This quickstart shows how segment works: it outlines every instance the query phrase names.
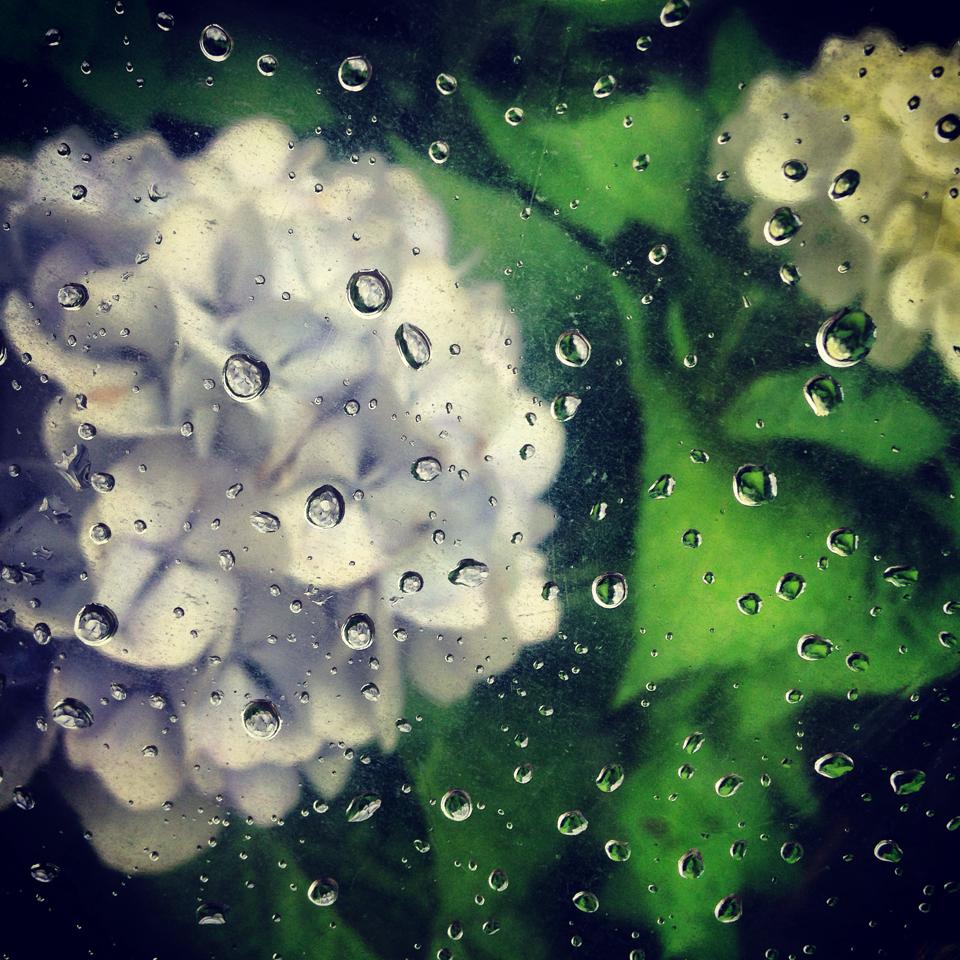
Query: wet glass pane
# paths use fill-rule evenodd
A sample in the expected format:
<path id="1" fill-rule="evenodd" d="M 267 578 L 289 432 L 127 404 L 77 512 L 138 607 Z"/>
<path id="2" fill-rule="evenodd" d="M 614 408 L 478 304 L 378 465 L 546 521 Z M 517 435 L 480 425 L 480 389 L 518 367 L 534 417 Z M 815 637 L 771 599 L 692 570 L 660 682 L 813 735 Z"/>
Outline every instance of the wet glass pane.
<path id="1" fill-rule="evenodd" d="M 284 4 L 10 2 L 0 63 L 0 818 L 3 957 L 259 958 L 621 958 L 954 957 L 960 798 L 956 783 L 960 433 L 960 20 L 948 9 L 816 2 L 791 9 L 703 0 Z"/>

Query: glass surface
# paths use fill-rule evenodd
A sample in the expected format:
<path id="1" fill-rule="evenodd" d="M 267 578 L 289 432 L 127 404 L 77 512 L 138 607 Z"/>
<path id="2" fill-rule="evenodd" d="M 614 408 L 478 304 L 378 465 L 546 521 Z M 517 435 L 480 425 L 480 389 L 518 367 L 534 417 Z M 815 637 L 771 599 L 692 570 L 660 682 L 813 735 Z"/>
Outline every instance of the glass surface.
<path id="1" fill-rule="evenodd" d="M 0 147 L 0 881 L 2 957 L 557 959 L 955 957 L 960 827 L 954 699 L 960 647 L 957 490 L 960 485 L 960 21 L 955 10 L 860 3 L 781 6 L 681 0 L 322 4 L 36 2 L 4 5 Z"/>

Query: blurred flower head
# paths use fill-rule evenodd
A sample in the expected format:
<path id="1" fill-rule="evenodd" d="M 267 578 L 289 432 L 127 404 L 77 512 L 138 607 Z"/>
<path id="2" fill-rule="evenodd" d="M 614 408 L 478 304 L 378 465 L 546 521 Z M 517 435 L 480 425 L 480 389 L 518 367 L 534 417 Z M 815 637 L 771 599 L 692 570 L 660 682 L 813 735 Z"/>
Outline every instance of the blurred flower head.
<path id="1" fill-rule="evenodd" d="M 75 129 L 42 146 L 31 161 L 2 160 L 2 324 L 7 344 L 39 377 L 10 416 L 24 436 L 21 484 L 37 496 L 2 535 L 0 598 L 10 713 L 0 745 L 3 803 L 45 762 L 107 862 L 125 869 L 164 869 L 192 855 L 231 813 L 270 823 L 292 808 L 306 782 L 328 797 L 341 788 L 364 743 L 390 749 L 402 733 L 404 692 L 411 684 L 436 701 L 451 701 L 513 662 L 522 646 L 548 638 L 557 626 L 558 606 L 541 595 L 547 571 L 540 545 L 552 528 L 552 512 L 540 499 L 556 475 L 564 447 L 561 432 L 520 379 L 518 328 L 497 286 L 465 284 L 449 260 L 450 237 L 443 213 L 411 173 L 375 157 L 335 163 L 319 141 L 299 142 L 273 121 L 250 121 L 223 132 L 197 153 L 180 158 L 155 134 L 103 149 Z"/>
<path id="2" fill-rule="evenodd" d="M 887 366 L 905 364 L 928 332 L 948 367 L 960 376 L 960 278 L 956 267 L 960 253 L 960 83 L 960 48 L 946 53 L 932 47 L 902 48 L 883 32 L 869 30 L 855 40 L 829 39 L 810 72 L 793 77 L 765 74 L 748 87 L 742 108 L 725 122 L 714 152 L 714 164 L 727 175 L 730 192 L 749 203 L 747 224 L 752 242 L 781 254 L 783 282 L 794 283 L 829 311 L 857 302 L 876 319 L 879 334 L 871 358 Z"/>

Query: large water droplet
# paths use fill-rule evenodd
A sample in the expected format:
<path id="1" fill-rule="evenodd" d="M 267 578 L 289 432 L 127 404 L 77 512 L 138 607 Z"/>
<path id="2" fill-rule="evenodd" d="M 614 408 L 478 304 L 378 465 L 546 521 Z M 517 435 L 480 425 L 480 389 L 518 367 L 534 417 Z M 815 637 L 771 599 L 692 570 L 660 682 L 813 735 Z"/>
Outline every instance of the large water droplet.
<path id="1" fill-rule="evenodd" d="M 557 824 L 557 828 L 560 833 L 566 836 L 575 836 L 580 834 L 587 830 L 589 824 L 587 819 L 580 810 L 575 809 L 564 812 L 558 817 Z"/>
<path id="2" fill-rule="evenodd" d="M 281 526 L 281 521 L 277 516 L 265 511 L 256 511 L 250 514 L 250 522 L 254 529 L 261 533 L 270 534 L 278 532 Z"/>
<path id="3" fill-rule="evenodd" d="M 828 191 L 831 198 L 836 201 L 844 199 L 854 194 L 860 183 L 860 176 L 859 172 L 853 169 L 847 169 L 837 175 L 834 179 Z"/>
<path id="4" fill-rule="evenodd" d="M 817 334 L 816 343 L 818 353 L 824 362 L 838 368 L 850 367 L 858 363 L 868 355 L 876 340 L 876 327 L 872 318 L 864 310 L 844 308 L 824 321 Z"/>
<path id="5" fill-rule="evenodd" d="M 371 646 L 375 638 L 375 627 L 372 618 L 366 614 L 357 612 L 348 617 L 341 627 L 341 637 L 346 646 L 354 650 L 364 650 Z"/>
<path id="6" fill-rule="evenodd" d="M 361 315 L 370 317 L 378 315 L 388 308 L 392 300 L 392 287 L 387 277 L 377 269 L 365 269 L 355 272 L 349 279 L 346 290 L 348 301 L 355 311 Z"/>
<path id="7" fill-rule="evenodd" d="M 577 909 L 585 913 L 595 913 L 599 908 L 599 900 L 596 895 L 588 891 L 579 891 L 573 895 L 572 900 Z"/>
<path id="8" fill-rule="evenodd" d="M 449 581 L 456 585 L 471 587 L 477 587 L 484 583 L 489 575 L 489 567 L 484 563 L 467 558 L 461 560 L 455 569 L 448 574 Z"/>
<path id="9" fill-rule="evenodd" d="M 817 634 L 810 633 L 799 637 L 797 644 L 797 652 L 802 659 L 810 661 L 819 661 L 829 656 L 833 650 L 833 645 L 830 640 Z"/>
<path id="10" fill-rule="evenodd" d="M 204 55 L 211 61 L 220 62 L 226 60 L 233 51 L 233 40 L 224 28 L 214 22 L 203 29 L 200 38 L 200 47 Z"/>
<path id="11" fill-rule="evenodd" d="M 916 566 L 909 564 L 895 564 L 885 568 L 882 575 L 885 580 L 893 585 L 901 588 L 914 586 L 919 580 L 919 571 Z"/>
<path id="12" fill-rule="evenodd" d="M 556 342 L 555 353 L 558 359 L 565 365 L 573 367 L 583 367 L 589 360 L 591 353 L 591 346 L 587 338 L 578 329 L 569 329 L 561 334 Z"/>
<path id="13" fill-rule="evenodd" d="M 313 881 L 310 885 L 307 892 L 307 897 L 312 904 L 322 907 L 328 907 L 333 905 L 337 900 L 339 893 L 339 886 L 336 880 L 329 877 L 318 879 Z"/>
<path id="14" fill-rule="evenodd" d="M 561 422 L 567 422 L 573 418 L 582 402 L 581 398 L 575 394 L 569 393 L 561 393 L 555 397 L 551 405 L 551 413 L 554 418 Z"/>
<path id="15" fill-rule="evenodd" d="M 627 579 L 621 574 L 616 572 L 607 572 L 596 577 L 592 585 L 592 595 L 595 602 L 602 607 L 610 609 L 617 607 L 624 602 L 628 593 Z"/>
<path id="16" fill-rule="evenodd" d="M 108 642 L 115 634 L 118 628 L 117 617 L 110 608 L 102 604 L 94 603 L 87 603 L 78 613 L 75 619 L 74 630 L 77 637 L 88 646 L 99 646 Z"/>
<path id="17" fill-rule="evenodd" d="M 717 780 L 715 784 L 715 791 L 717 795 L 723 798 L 728 798 L 733 796 L 740 788 L 744 782 L 742 777 L 734 773 L 729 773 Z"/>
<path id="18" fill-rule="evenodd" d="M 247 703 L 243 709 L 242 718 L 245 730 L 250 737 L 259 740 L 272 740 L 279 732 L 282 721 L 278 710 L 274 703 L 265 699 L 255 699 Z"/>
<path id="19" fill-rule="evenodd" d="M 441 464 L 436 458 L 427 456 L 419 458 L 412 464 L 411 471 L 413 476 L 418 480 L 424 482 L 429 482 L 434 480 L 441 474 L 442 470 Z"/>
<path id="20" fill-rule="evenodd" d="M 806 177 L 808 170 L 808 166 L 804 161 L 797 159 L 789 159 L 782 165 L 782 172 L 785 178 L 792 182 L 800 182 Z"/>
<path id="21" fill-rule="evenodd" d="M 595 780 L 596 785 L 601 792 L 610 793 L 615 791 L 623 784 L 625 777 L 623 766 L 620 764 L 608 764 L 603 767 L 598 774 Z"/>
<path id="22" fill-rule="evenodd" d="M 841 386 L 831 375 L 819 375 L 809 379 L 804 386 L 804 395 L 807 402 L 817 416 L 828 416 L 843 400 L 843 391 Z"/>
<path id="23" fill-rule="evenodd" d="M 777 596 L 783 600 L 790 601 L 797 599 L 804 592 L 806 585 L 806 580 L 800 575 L 793 572 L 789 572 L 780 577 L 775 589 Z"/>
<path id="24" fill-rule="evenodd" d="M 269 385 L 269 370 L 265 363 L 245 354 L 234 354 L 225 361 L 222 373 L 222 382 L 228 394 L 239 402 L 249 402 L 262 395 Z"/>
<path id="25" fill-rule="evenodd" d="M 894 793 L 900 796 L 915 794 L 922 789 L 926 781 L 926 775 L 924 771 L 916 769 L 898 770 L 890 775 L 889 781 Z"/>
<path id="26" fill-rule="evenodd" d="M 691 10 L 691 5 L 689 0 L 668 0 L 660 12 L 660 21 L 663 26 L 669 28 L 677 26 L 684 22 L 689 17 Z"/>
<path id="27" fill-rule="evenodd" d="M 732 894 L 725 897 L 717 903 L 714 909 L 714 916 L 722 923 L 730 923 L 738 921 L 743 914 L 742 902 L 739 895 Z"/>
<path id="28" fill-rule="evenodd" d="M 197 925 L 216 926 L 226 925 L 226 907 L 221 904 L 209 901 L 204 901 L 198 905 L 196 911 Z"/>
<path id="29" fill-rule="evenodd" d="M 431 360 L 431 343 L 426 333 L 418 327 L 408 323 L 403 323 L 396 330 L 395 339 L 401 355 L 408 366 L 415 370 L 419 370 Z"/>
<path id="30" fill-rule="evenodd" d="M 879 860 L 892 863 L 899 863 L 903 857 L 903 851 L 897 842 L 889 839 L 878 841 L 873 851 L 875 857 Z"/>
<path id="31" fill-rule="evenodd" d="M 737 501 L 746 506 L 755 507 L 773 500 L 777 495 L 777 477 L 763 465 L 747 464 L 740 467 L 735 473 L 733 480 L 733 492 Z"/>
<path id="32" fill-rule="evenodd" d="M 938 139 L 943 142 L 954 142 L 960 135 L 960 118 L 957 114 L 949 113 L 937 119 L 935 126 L 935 133 Z"/>
<path id="33" fill-rule="evenodd" d="M 780 246 L 792 240 L 802 226 L 803 220 L 790 208 L 785 206 L 776 209 L 764 226 L 764 237 L 771 245 Z"/>
<path id="34" fill-rule="evenodd" d="M 355 55 L 346 58 L 342 61 L 338 69 L 338 79 L 342 88 L 349 92 L 360 92 L 369 84 L 373 70 L 371 63 L 363 56 Z"/>
<path id="35" fill-rule="evenodd" d="M 848 528 L 841 527 L 833 530 L 828 534 L 827 541 L 827 546 L 830 551 L 839 556 L 848 557 L 855 553 L 859 545 L 859 537 L 856 532 Z"/>
<path id="36" fill-rule="evenodd" d="M 472 801 L 468 793 L 461 789 L 450 789 L 442 796 L 440 804 L 442 812 L 450 821 L 461 822 L 469 818 L 473 811 Z"/>
<path id="37" fill-rule="evenodd" d="M 704 873 L 704 865 L 701 852 L 697 848 L 692 848 L 684 853 L 678 860 L 678 871 L 681 877 L 688 879 L 697 879 Z"/>
<path id="38" fill-rule="evenodd" d="M 52 718 L 57 724 L 66 729 L 84 729 L 90 727 L 93 723 L 93 715 L 87 705 L 75 698 L 68 697 L 59 701 L 52 709 Z"/>
<path id="39" fill-rule="evenodd" d="M 844 752 L 836 751 L 825 754 L 814 762 L 814 770 L 820 775 L 828 779 L 839 779 L 852 771 L 855 765 L 853 759 Z"/>
<path id="40" fill-rule="evenodd" d="M 313 491 L 307 499 L 305 506 L 306 519 L 314 526 L 325 529 L 329 529 L 336 526 L 342 521 L 345 508 L 344 499 L 338 490 L 329 484 L 325 484 Z"/>
<path id="41" fill-rule="evenodd" d="M 68 310 L 78 310 L 88 302 L 89 296 L 86 286 L 80 283 L 66 283 L 59 289 L 57 297 L 58 302 L 63 309 Z"/>
<path id="42" fill-rule="evenodd" d="M 348 822 L 357 823 L 371 819 L 381 806 L 382 800 L 376 793 L 366 793 L 354 797 L 349 803 L 346 809 L 346 818 Z"/>
<path id="43" fill-rule="evenodd" d="M 617 80 L 613 75 L 609 74 L 599 77 L 593 87 L 593 95 L 599 99 L 604 99 L 610 96 L 615 90 L 617 86 Z"/>

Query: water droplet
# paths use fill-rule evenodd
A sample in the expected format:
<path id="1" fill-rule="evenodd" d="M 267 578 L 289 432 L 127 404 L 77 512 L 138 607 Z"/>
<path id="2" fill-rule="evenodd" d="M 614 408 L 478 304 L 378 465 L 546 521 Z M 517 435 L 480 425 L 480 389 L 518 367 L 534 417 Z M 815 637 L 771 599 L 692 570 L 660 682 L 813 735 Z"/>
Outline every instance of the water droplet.
<path id="1" fill-rule="evenodd" d="M 97 544 L 103 544 L 111 540 L 112 532 L 109 526 L 104 523 L 96 523 L 90 527 L 89 534 L 91 540 Z"/>
<path id="2" fill-rule="evenodd" d="M 450 148 L 448 143 L 443 140 L 435 140 L 428 146 L 428 155 L 435 164 L 440 165 L 446 162 L 450 155 Z"/>
<path id="3" fill-rule="evenodd" d="M 849 557 L 858 549 L 859 543 L 859 536 L 852 530 L 848 528 L 836 528 L 830 532 L 827 538 L 827 546 L 830 551 L 839 556 L 845 557 Z"/>
<path id="4" fill-rule="evenodd" d="M 392 299 L 392 287 L 386 276 L 377 269 L 365 269 L 355 272 L 349 279 L 347 286 L 347 297 L 350 304 L 358 314 L 370 317 L 378 315 L 388 308 Z"/>
<path id="5" fill-rule="evenodd" d="M 790 208 L 785 206 L 776 209 L 764 226 L 764 237 L 771 245 L 780 246 L 792 240 L 802 226 L 802 218 Z"/>
<path id="6" fill-rule="evenodd" d="M 663 474 L 648 488 L 648 496 L 652 499 L 664 499 L 668 498 L 673 494 L 675 487 L 675 480 L 670 474 Z"/>
<path id="7" fill-rule="evenodd" d="M 357 612 L 348 617 L 341 627 L 341 637 L 346 646 L 354 650 L 363 650 L 368 648 L 373 644 L 375 637 L 375 627 L 372 618 L 366 614 Z"/>
<path id="8" fill-rule="evenodd" d="M 587 338 L 577 329 L 568 329 L 561 334 L 557 341 L 555 348 L 555 353 L 560 362 L 567 366 L 574 367 L 582 367 L 589 361 L 591 353 L 591 345 Z"/>
<path id="9" fill-rule="evenodd" d="M 956 114 L 950 113 L 943 116 L 936 121 L 935 128 L 935 133 L 938 139 L 944 142 L 954 142 L 960 135 L 960 117 Z"/>
<path id="10" fill-rule="evenodd" d="M 278 517 L 266 511 L 254 511 L 249 518 L 250 522 L 254 529 L 261 533 L 268 534 L 275 533 L 280 530 L 281 523 Z"/>
<path id="11" fill-rule="evenodd" d="M 899 844 L 892 840 L 880 840 L 875 846 L 873 852 L 875 857 L 881 861 L 893 863 L 900 863 L 903 857 L 903 852 Z"/>
<path id="12" fill-rule="evenodd" d="M 424 582 L 423 578 L 418 572 L 412 571 L 407 571 L 400 576 L 399 583 L 399 588 L 402 593 L 409 594 L 416 593 L 423 589 Z"/>
<path id="13" fill-rule="evenodd" d="M 214 23 L 204 27 L 200 37 L 200 47 L 204 55 L 211 61 L 221 62 L 227 59 L 232 52 L 234 44 L 230 35 L 219 25 Z"/>
<path id="14" fill-rule="evenodd" d="M 785 161 L 782 167 L 783 177 L 792 182 L 800 182 L 806 177 L 808 170 L 808 166 L 804 161 L 797 159 L 792 159 Z"/>
<path id="15" fill-rule="evenodd" d="M 77 614 L 74 625 L 74 631 L 77 637 L 88 646 L 99 646 L 108 642 L 115 634 L 118 628 L 118 622 L 115 614 L 107 606 L 96 603 L 87 603 Z"/>
<path id="16" fill-rule="evenodd" d="M 342 88 L 349 92 L 360 92 L 369 84 L 373 70 L 371 63 L 364 56 L 356 55 L 348 57 L 342 61 L 338 69 L 338 79 Z"/>
<path id="17" fill-rule="evenodd" d="M 604 99 L 608 97 L 613 93 L 617 86 L 617 80 L 613 75 L 608 74 L 598 78 L 593 87 L 593 95 L 598 99 Z"/>
<path id="18" fill-rule="evenodd" d="M 773 500 L 777 495 L 777 477 L 763 465 L 751 464 L 746 464 L 737 469 L 733 479 L 733 492 L 737 501 L 743 505 L 751 507 L 755 507 Z"/>
<path id="19" fill-rule="evenodd" d="M 810 633 L 799 637 L 797 644 L 797 651 L 802 660 L 815 661 L 823 660 L 833 652 L 833 645 L 830 640 L 819 635 Z"/>
<path id="20" fill-rule="evenodd" d="M 415 370 L 419 370 L 431 360 L 431 342 L 426 333 L 418 327 L 408 323 L 403 323 L 396 330 L 395 339 L 402 357 L 409 367 Z"/>
<path id="21" fill-rule="evenodd" d="M 63 728 L 72 730 L 89 728 L 93 723 L 93 715 L 87 705 L 75 698 L 68 697 L 61 700 L 54 706 L 51 714 L 54 721 Z"/>
<path id="22" fill-rule="evenodd" d="M 645 153 L 640 153 L 632 160 L 632 167 L 636 172 L 641 173 L 647 170 L 651 161 L 649 154 Z"/>
<path id="23" fill-rule="evenodd" d="M 684 22 L 689 16 L 691 11 L 691 5 L 689 0 L 669 0 L 662 9 L 660 15 L 660 21 L 663 26 L 668 28 L 677 26 Z"/>
<path id="24" fill-rule="evenodd" d="M 615 572 L 607 572 L 596 577 L 592 585 L 592 595 L 595 602 L 602 607 L 609 609 L 617 607 L 623 603 L 627 596 L 628 591 L 627 580 L 622 574 Z"/>
<path id="25" fill-rule="evenodd" d="M 582 402 L 581 398 L 575 394 L 569 393 L 561 393 L 554 398 L 551 405 L 551 413 L 554 418 L 561 422 L 566 422 L 572 419 L 576 414 L 578 409 Z"/>
<path id="26" fill-rule="evenodd" d="M 226 925 L 226 907 L 221 904 L 205 901 L 198 905 L 196 912 L 197 921 L 198 925 Z"/>
<path id="27" fill-rule="evenodd" d="M 60 868 L 57 864 L 51 863 L 36 863 L 31 866 L 30 871 L 31 877 L 35 880 L 42 883 L 48 883 L 52 882 L 59 876 Z"/>
<path id="28" fill-rule="evenodd" d="M 794 864 L 800 861 L 804 854 L 804 848 L 799 842 L 793 841 L 788 841 L 783 843 L 780 849 L 780 856 L 787 864 Z"/>
<path id="29" fill-rule="evenodd" d="M 346 818 L 348 822 L 353 823 L 363 822 L 371 819 L 381 806 L 382 801 L 380 797 L 372 792 L 355 796 L 349 803 L 346 809 Z"/>
<path id="30" fill-rule="evenodd" d="M 898 770 L 890 775 L 889 782 L 895 794 L 901 796 L 915 794 L 922 789 L 926 781 L 926 775 L 924 771 L 916 769 Z"/>
<path id="31" fill-rule="evenodd" d="M 441 72 L 436 79 L 436 88 L 443 96 L 449 96 L 455 93 L 458 87 L 458 82 L 455 76 Z"/>
<path id="32" fill-rule="evenodd" d="M 232 551 L 226 549 L 218 551 L 218 563 L 221 569 L 227 572 L 235 567 L 235 556 Z"/>
<path id="33" fill-rule="evenodd" d="M 622 764 L 608 764 L 603 767 L 596 776 L 595 781 L 596 785 L 601 792 L 607 793 L 611 793 L 618 789 L 623 783 L 625 778 L 624 770 Z"/>
<path id="34" fill-rule="evenodd" d="M 575 836 L 580 834 L 587 830 L 589 824 L 586 818 L 580 810 L 575 809 L 564 812 L 558 817 L 557 824 L 557 828 L 560 833 L 566 836 Z"/>
<path id="35" fill-rule="evenodd" d="M 702 542 L 702 536 L 700 532 L 693 528 L 685 530 L 681 537 L 681 544 L 689 548 L 694 549 L 701 547 Z"/>
<path id="36" fill-rule="evenodd" d="M 816 343 L 818 353 L 822 360 L 829 365 L 840 368 L 849 367 L 858 363 L 868 355 L 876 339 L 876 327 L 872 318 L 864 310 L 844 308 L 824 321 L 817 334 Z"/>
<path id="37" fill-rule="evenodd" d="M 86 286 L 80 283 L 66 283 L 59 289 L 57 297 L 59 305 L 66 310 L 79 310 L 88 302 L 89 296 Z"/>
<path id="38" fill-rule="evenodd" d="M 777 596 L 784 600 L 789 601 L 795 600 L 804 592 L 806 585 L 805 579 L 801 575 L 791 572 L 787 572 L 779 580 L 775 588 Z"/>
<path id="39" fill-rule="evenodd" d="M 256 699 L 248 702 L 243 709 L 242 718 L 245 730 L 250 737 L 259 740 L 271 740 L 278 734 L 281 727 L 281 718 L 278 710 L 274 703 L 265 699 Z"/>
<path id="40" fill-rule="evenodd" d="M 843 391 L 840 384 L 830 375 L 820 375 L 809 378 L 804 387 L 804 395 L 807 402 L 817 416 L 828 416 L 843 400 Z"/>
<path id="41" fill-rule="evenodd" d="M 919 581 L 919 572 L 916 566 L 907 564 L 895 564 L 887 567 L 883 572 L 883 578 L 888 582 L 895 586 L 903 588 L 913 586 Z"/>
<path id="42" fill-rule="evenodd" d="M 222 373 L 222 382 L 228 394 L 239 402 L 249 402 L 261 396 L 268 387 L 270 377 L 267 365 L 261 361 L 245 354 L 234 354 L 225 361 Z"/>
<path id="43" fill-rule="evenodd" d="M 172 30 L 175 24 L 175 20 L 174 16 L 166 12 L 161 11 L 157 13 L 155 21 L 158 28 L 164 32 L 168 32 Z"/>
<path id="44" fill-rule="evenodd" d="M 445 817 L 451 821 L 460 822 L 464 821 L 470 817 L 473 811 L 473 803 L 468 793 L 461 789 L 450 789 L 443 796 L 440 803 L 441 810 Z"/>
<path id="45" fill-rule="evenodd" d="M 380 698 L 380 691 L 376 684 L 368 682 L 362 685 L 360 691 L 362 696 L 367 700 L 371 702 L 377 702 Z"/>
<path id="46" fill-rule="evenodd" d="M 747 593 L 740 596 L 737 600 L 737 605 L 740 612 L 746 615 L 751 616 L 758 614 L 762 607 L 762 599 L 755 593 Z"/>
<path id="47" fill-rule="evenodd" d="M 704 873 L 704 865 L 701 852 L 697 848 L 692 848 L 684 853 L 678 860 L 678 871 L 681 877 L 688 879 L 697 879 Z"/>
<path id="48" fill-rule="evenodd" d="M 579 891 L 573 895 L 572 900 L 577 909 L 585 913 L 593 913 L 597 911 L 599 907 L 599 901 L 596 895 L 588 891 Z"/>
<path id="49" fill-rule="evenodd" d="M 725 897 L 717 903 L 714 909 L 714 916 L 722 923 L 730 923 L 735 922 L 741 918 L 743 912 L 741 896 L 733 894 Z"/>
<path id="50" fill-rule="evenodd" d="M 866 672 L 869 668 L 870 663 L 869 658 L 865 653 L 854 651 L 847 655 L 845 662 L 848 668 L 855 672 Z"/>
<path id="51" fill-rule="evenodd" d="M 316 906 L 327 907 L 332 906 L 337 900 L 339 893 L 339 884 L 333 878 L 327 877 L 319 879 L 313 881 L 310 885 L 307 892 L 307 896 L 310 902 Z"/>
<path id="52" fill-rule="evenodd" d="M 328 483 L 319 487 L 310 494 L 305 505 L 305 514 L 307 519 L 312 525 L 324 529 L 330 529 L 337 526 L 343 519 L 345 507 L 344 499 L 338 490 Z"/>
<path id="53" fill-rule="evenodd" d="M 524 763 L 515 768 L 513 775 L 516 782 L 522 784 L 528 783 L 532 780 L 534 771 L 531 763 Z"/>
<path id="54" fill-rule="evenodd" d="M 828 779 L 839 779 L 852 771 L 855 765 L 853 759 L 845 753 L 837 751 L 825 754 L 815 761 L 814 768 L 818 774 Z"/>
<path id="55" fill-rule="evenodd" d="M 460 561 L 455 569 L 448 574 L 449 581 L 456 585 L 471 587 L 477 587 L 484 583 L 489 575 L 489 567 L 484 563 L 468 558 Z"/>
<path id="56" fill-rule="evenodd" d="M 518 106 L 511 106 L 505 111 L 504 118 L 507 123 L 512 126 L 517 126 L 524 120 L 524 110 Z"/>
<path id="57" fill-rule="evenodd" d="M 733 796 L 740 788 L 744 781 L 742 777 L 734 773 L 728 773 L 715 782 L 715 791 L 717 795 L 723 798 L 728 798 Z"/>
<path id="58" fill-rule="evenodd" d="M 838 174 L 834 179 L 828 191 L 830 198 L 836 201 L 844 199 L 854 194 L 860 183 L 860 176 L 859 172 L 853 169 L 847 169 Z"/>
<path id="59" fill-rule="evenodd" d="M 262 54 L 257 61 L 257 70 L 262 76 L 270 77 L 274 75 L 278 67 L 278 62 L 276 57 L 271 54 Z"/>

